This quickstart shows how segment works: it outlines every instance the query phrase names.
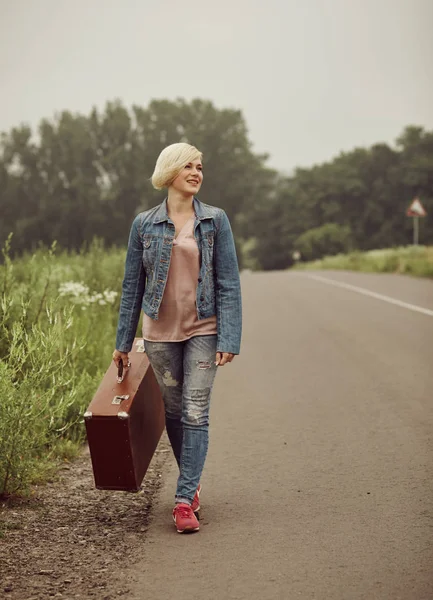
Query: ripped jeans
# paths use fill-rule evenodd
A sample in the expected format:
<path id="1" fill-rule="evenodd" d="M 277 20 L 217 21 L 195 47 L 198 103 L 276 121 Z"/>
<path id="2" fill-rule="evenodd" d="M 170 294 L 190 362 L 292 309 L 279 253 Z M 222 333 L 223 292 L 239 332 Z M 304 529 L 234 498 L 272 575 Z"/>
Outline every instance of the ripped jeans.
<path id="1" fill-rule="evenodd" d="M 208 449 L 209 412 L 211 392 L 217 368 L 215 364 L 217 335 L 197 336 L 181 342 L 153 342 L 144 340 L 145 350 L 161 390 L 165 407 L 166 429 L 180 472 L 175 496 L 176 502 L 184 502 L 191 504 L 201 477 Z"/>

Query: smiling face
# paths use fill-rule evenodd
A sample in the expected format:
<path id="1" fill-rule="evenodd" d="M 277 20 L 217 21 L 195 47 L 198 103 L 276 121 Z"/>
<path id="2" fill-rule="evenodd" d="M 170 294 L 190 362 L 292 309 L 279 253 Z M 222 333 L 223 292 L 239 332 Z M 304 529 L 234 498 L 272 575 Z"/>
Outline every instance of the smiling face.
<path id="1" fill-rule="evenodd" d="M 200 189 L 203 179 L 203 171 L 202 164 L 200 159 L 196 159 L 186 164 L 182 170 L 173 181 L 170 187 L 185 196 L 194 196 Z"/>

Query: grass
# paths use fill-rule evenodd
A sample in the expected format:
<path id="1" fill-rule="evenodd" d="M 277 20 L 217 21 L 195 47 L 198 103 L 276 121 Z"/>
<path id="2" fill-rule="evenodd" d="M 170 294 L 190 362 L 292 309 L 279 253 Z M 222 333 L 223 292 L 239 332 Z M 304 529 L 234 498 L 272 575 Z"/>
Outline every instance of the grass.
<path id="1" fill-rule="evenodd" d="M 394 273 L 407 274 L 416 276 L 433 278 L 433 246 L 409 246 L 405 247 L 373 250 L 365 252 L 352 252 L 348 254 L 340 254 L 333 256 L 324 257 L 323 259 L 305 263 L 300 263 L 294 268 L 317 270 L 321 269 L 336 270 L 345 270 L 384 273 Z"/>
<path id="2" fill-rule="evenodd" d="M 0 269 L 0 497 L 29 494 L 31 483 L 51 476 L 55 464 L 62 460 L 70 460 L 75 457 L 85 436 L 82 414 L 90 401 L 110 361 L 114 346 L 125 251 L 117 249 L 107 250 L 100 241 L 96 240 L 81 252 L 62 252 L 54 246 L 50 249 L 41 249 L 16 260 L 10 259 L 10 240 L 3 250 L 3 262 Z"/>

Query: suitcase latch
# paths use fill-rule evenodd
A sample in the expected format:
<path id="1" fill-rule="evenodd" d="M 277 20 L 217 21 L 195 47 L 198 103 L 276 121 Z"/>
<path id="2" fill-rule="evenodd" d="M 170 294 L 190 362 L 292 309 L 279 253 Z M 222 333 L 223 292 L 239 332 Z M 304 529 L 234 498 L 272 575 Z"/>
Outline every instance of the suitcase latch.
<path id="1" fill-rule="evenodd" d="M 115 405 L 120 405 L 122 401 L 123 400 L 127 400 L 129 399 L 129 395 L 115 395 L 112 401 L 112 404 Z"/>

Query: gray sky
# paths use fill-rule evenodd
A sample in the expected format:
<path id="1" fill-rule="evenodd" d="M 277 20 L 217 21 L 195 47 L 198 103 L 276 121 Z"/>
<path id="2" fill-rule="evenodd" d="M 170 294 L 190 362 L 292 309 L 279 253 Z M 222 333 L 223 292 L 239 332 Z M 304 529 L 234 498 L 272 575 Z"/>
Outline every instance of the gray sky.
<path id="1" fill-rule="evenodd" d="M 35 126 L 42 117 L 52 117 L 56 111 L 67 109 L 88 114 L 93 104 L 103 108 L 106 101 L 119 98 L 129 107 L 133 104 L 147 105 L 152 98 L 203 98 L 212 100 L 219 108 L 232 107 L 241 109 L 246 119 L 255 151 L 270 153 L 270 166 L 288 171 L 296 166 L 307 166 L 330 159 L 341 151 L 382 141 L 393 142 L 406 124 L 417 124 L 433 129 L 433 0 L 202 0 L 198 2 L 168 0 L 0 0 L 0 130 L 7 130 L 23 121 Z"/>

